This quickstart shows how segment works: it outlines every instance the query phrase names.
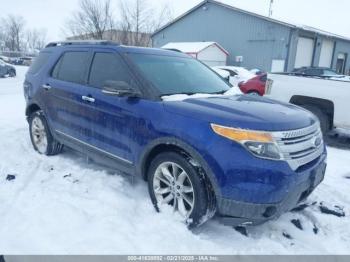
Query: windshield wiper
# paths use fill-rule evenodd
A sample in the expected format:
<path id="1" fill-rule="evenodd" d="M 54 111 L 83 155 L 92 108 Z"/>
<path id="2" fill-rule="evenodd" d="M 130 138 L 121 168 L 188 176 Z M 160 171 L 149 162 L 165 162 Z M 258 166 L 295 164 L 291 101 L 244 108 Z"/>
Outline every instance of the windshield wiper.
<path id="1" fill-rule="evenodd" d="M 178 92 L 180 93 L 175 93 L 161 94 L 161 96 L 165 96 L 178 95 L 189 95 L 200 94 L 196 92 Z"/>
<path id="2" fill-rule="evenodd" d="M 229 90 L 223 90 L 221 91 L 216 92 L 212 93 L 208 93 L 211 94 L 224 94 Z"/>

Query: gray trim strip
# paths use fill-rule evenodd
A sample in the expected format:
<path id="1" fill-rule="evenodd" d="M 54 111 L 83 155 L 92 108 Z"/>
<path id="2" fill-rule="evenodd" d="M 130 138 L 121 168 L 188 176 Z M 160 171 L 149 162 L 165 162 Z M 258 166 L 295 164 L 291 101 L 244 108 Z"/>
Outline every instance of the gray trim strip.
<path id="1" fill-rule="evenodd" d="M 133 164 L 134 163 L 121 157 L 115 155 L 111 153 L 96 147 L 80 140 L 69 135 L 61 131 L 57 130 L 54 130 L 58 133 L 64 136 L 73 140 L 89 147 L 96 150 L 101 152 L 112 157 L 127 163 L 129 164 Z"/>

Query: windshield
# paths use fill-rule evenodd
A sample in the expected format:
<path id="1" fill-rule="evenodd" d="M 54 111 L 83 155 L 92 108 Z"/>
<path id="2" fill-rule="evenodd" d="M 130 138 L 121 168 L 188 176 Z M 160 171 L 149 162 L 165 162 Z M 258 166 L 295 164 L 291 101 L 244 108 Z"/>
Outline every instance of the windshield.
<path id="1" fill-rule="evenodd" d="M 225 81 L 204 65 L 195 59 L 190 58 L 142 54 L 129 54 L 130 59 L 133 61 L 143 74 L 159 91 L 161 96 L 177 94 L 194 94 L 199 93 L 212 94 L 223 93 L 230 89 L 230 87 Z"/>
<path id="2" fill-rule="evenodd" d="M 339 76 L 337 73 L 331 70 L 324 70 L 324 71 L 323 75 L 326 76 Z"/>

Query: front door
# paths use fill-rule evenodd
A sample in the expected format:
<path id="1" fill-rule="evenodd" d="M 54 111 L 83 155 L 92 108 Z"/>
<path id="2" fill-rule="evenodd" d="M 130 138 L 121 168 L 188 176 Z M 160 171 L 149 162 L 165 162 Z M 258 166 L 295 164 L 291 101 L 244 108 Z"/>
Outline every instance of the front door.
<path id="1" fill-rule="evenodd" d="M 138 98 L 119 97 L 103 93 L 102 89 L 106 81 L 123 81 L 130 85 L 135 87 L 135 82 L 126 65 L 118 53 L 111 51 L 101 50 L 95 49 L 88 81 L 87 89 L 85 95 L 94 99 L 93 106 L 88 112 L 91 123 L 89 133 L 91 145 L 126 164 L 132 164 L 134 159 L 130 145 L 130 140 L 133 135 L 134 130 L 133 126 L 137 120 L 135 116 L 139 102 Z"/>

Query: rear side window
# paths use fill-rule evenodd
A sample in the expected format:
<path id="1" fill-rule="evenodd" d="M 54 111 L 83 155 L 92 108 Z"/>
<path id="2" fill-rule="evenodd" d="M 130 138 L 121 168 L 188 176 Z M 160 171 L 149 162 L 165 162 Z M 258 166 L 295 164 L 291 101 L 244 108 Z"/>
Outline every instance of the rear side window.
<path id="1" fill-rule="evenodd" d="M 322 75 L 322 70 L 318 69 L 307 69 L 309 70 L 305 70 L 305 74 L 309 76 L 318 76 Z"/>
<path id="2" fill-rule="evenodd" d="M 41 52 L 38 57 L 34 59 L 34 61 L 30 67 L 28 71 L 29 74 L 34 74 L 38 73 L 41 68 L 46 64 L 49 58 L 51 53 L 49 52 Z"/>
<path id="3" fill-rule="evenodd" d="M 95 53 L 91 68 L 89 80 L 90 85 L 98 88 L 102 88 L 105 82 L 109 80 L 112 81 L 123 81 L 132 86 L 132 78 L 121 59 L 114 53 L 105 53 L 99 52 L 101 53 Z"/>
<path id="4" fill-rule="evenodd" d="M 79 84 L 85 83 L 85 77 L 86 69 L 88 64 L 89 54 L 88 52 L 66 52 L 60 59 L 53 69 L 52 76 L 54 78 L 64 81 L 76 83 L 81 83 Z"/>

